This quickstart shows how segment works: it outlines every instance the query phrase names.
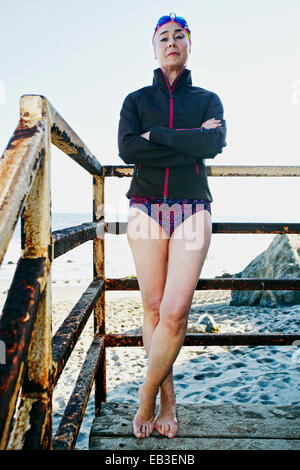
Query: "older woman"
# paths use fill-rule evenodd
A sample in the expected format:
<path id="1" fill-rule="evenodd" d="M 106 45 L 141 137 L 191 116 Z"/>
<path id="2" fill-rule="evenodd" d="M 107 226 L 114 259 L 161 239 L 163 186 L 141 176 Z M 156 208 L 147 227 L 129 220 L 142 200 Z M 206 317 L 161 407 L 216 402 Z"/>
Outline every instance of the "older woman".
<path id="1" fill-rule="evenodd" d="M 149 360 L 145 381 L 138 391 L 140 404 L 133 421 L 133 433 L 138 438 L 149 437 L 155 428 L 162 435 L 172 438 L 176 435 L 178 426 L 176 415 L 176 399 L 173 381 L 173 365 L 184 341 L 192 299 L 210 244 L 212 228 L 210 204 L 213 200 L 208 185 L 205 163 L 205 158 L 214 158 L 227 145 L 225 141 L 226 129 L 221 100 L 216 93 L 192 85 L 191 72 L 186 67 L 191 48 L 191 35 L 186 20 L 173 14 L 159 18 L 154 31 L 153 40 L 154 56 L 160 67 L 154 70 L 153 84 L 142 88 L 127 95 L 121 109 L 118 133 L 119 155 L 127 163 L 135 163 L 134 173 L 129 190 L 126 194 L 130 201 L 127 236 L 134 260 L 144 309 L 143 340 Z M 160 389 L 160 407 L 155 417 L 156 397 Z"/>

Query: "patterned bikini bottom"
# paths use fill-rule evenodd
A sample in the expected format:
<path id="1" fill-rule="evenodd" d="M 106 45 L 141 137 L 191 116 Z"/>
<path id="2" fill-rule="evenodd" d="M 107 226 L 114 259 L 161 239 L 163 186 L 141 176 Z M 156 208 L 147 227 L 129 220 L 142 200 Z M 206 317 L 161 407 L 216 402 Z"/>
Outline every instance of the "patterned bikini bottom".
<path id="1" fill-rule="evenodd" d="M 211 207 L 210 202 L 200 199 L 187 199 L 189 198 L 173 199 L 169 198 L 165 201 L 161 198 L 137 196 L 131 196 L 129 206 L 135 206 L 147 214 L 159 223 L 162 228 L 171 236 L 175 229 L 185 220 L 190 216 L 202 210 L 207 210 L 211 215 Z"/>

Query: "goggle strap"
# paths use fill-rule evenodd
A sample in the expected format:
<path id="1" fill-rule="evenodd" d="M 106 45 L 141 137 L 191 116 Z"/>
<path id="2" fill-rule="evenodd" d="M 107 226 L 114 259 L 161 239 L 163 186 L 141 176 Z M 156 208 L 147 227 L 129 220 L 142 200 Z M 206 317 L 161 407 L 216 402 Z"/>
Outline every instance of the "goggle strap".
<path id="1" fill-rule="evenodd" d="M 190 34 L 190 30 L 181 23 L 178 22 L 173 19 L 170 20 L 165 22 L 158 26 L 159 22 L 158 22 L 153 34 L 152 43 L 153 43 L 155 35 L 158 30 L 159 29 L 166 24 L 170 22 L 175 22 L 179 24 L 180 24 L 185 31 L 188 37 L 190 43 L 191 43 Z"/>

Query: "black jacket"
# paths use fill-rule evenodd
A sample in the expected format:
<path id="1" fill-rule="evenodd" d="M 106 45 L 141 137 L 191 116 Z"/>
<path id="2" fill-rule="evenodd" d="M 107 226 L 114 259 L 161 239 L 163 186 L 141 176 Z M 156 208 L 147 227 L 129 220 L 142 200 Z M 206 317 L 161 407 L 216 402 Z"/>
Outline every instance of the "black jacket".
<path id="1" fill-rule="evenodd" d="M 150 196 L 161 198 L 180 198 L 203 199 L 212 203 L 213 199 L 209 189 L 205 164 L 205 159 L 214 157 L 221 152 L 226 143 L 226 122 L 223 118 L 223 107 L 220 99 L 216 93 L 192 85 L 191 71 L 185 68 L 176 78 L 171 88 L 162 68 L 156 68 L 154 72 L 153 84 L 142 88 L 127 95 L 122 105 L 118 130 L 118 137 L 119 155 L 126 164 L 135 164 L 135 168 L 129 189 L 126 195 L 129 200 L 131 195 Z M 213 129 L 206 129 L 200 126 L 210 118 L 221 119 L 223 125 Z M 150 130 L 150 140 L 145 139 L 139 135 Z"/>

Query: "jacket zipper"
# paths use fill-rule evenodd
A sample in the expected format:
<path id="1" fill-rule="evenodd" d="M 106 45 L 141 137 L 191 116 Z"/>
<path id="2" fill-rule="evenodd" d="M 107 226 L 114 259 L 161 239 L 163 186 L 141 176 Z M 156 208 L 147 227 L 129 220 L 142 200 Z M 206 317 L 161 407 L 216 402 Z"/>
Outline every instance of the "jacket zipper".
<path id="1" fill-rule="evenodd" d="M 170 85 L 164 73 L 161 68 L 161 70 L 169 90 L 170 117 L 169 126 L 171 128 L 173 128 L 174 112 L 174 106 L 173 99 L 174 97 L 173 92 L 175 85 L 179 78 L 185 70 L 185 69 L 178 75 L 173 84 L 171 88 Z M 164 187 L 164 194 L 163 198 L 166 203 L 168 187 L 169 175 L 169 169 L 168 166 L 165 170 Z"/>

